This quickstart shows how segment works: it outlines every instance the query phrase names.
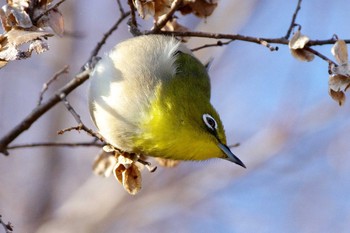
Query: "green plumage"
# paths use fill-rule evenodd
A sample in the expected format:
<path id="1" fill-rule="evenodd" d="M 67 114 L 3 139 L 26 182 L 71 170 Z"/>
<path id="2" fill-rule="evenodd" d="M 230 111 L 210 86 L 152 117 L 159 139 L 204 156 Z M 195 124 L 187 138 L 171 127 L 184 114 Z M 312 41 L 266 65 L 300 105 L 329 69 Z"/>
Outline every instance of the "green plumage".
<path id="1" fill-rule="evenodd" d="M 100 132 L 109 143 L 127 152 L 179 160 L 203 160 L 211 158 L 224 158 L 243 166 L 242 162 L 225 146 L 226 139 L 223 127 L 218 114 L 210 103 L 210 80 L 206 69 L 199 60 L 197 60 L 187 48 L 171 37 L 154 35 L 137 37 L 118 44 L 115 48 L 99 62 L 92 77 L 89 92 L 90 111 L 93 119 Z"/>

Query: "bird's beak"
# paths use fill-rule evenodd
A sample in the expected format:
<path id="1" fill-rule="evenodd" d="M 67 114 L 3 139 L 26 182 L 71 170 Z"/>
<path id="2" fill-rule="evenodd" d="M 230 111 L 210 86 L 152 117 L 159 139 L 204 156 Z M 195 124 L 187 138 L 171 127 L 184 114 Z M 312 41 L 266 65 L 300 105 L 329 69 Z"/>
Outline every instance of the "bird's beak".
<path id="1" fill-rule="evenodd" d="M 221 150 L 227 155 L 227 158 L 224 158 L 227 160 L 237 164 L 245 168 L 246 168 L 246 167 L 242 161 L 232 153 L 228 146 L 224 145 L 226 144 L 219 143 L 218 145 Z"/>

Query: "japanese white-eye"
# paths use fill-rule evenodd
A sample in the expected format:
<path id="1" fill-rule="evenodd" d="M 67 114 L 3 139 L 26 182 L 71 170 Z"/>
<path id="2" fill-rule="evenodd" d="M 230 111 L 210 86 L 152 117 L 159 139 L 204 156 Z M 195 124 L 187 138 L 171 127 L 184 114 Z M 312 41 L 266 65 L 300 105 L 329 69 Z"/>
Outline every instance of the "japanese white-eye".
<path id="1" fill-rule="evenodd" d="M 228 160 L 241 166 L 246 167 L 230 150 L 226 145 L 226 138 L 223 126 L 218 114 L 210 102 L 210 80 L 205 66 L 192 55 L 191 51 L 173 37 L 158 35 L 148 35 L 133 38 L 120 43 L 110 52 L 102 57 L 96 66 L 90 78 L 89 97 L 89 107 L 91 116 L 101 135 L 112 145 L 126 152 L 177 160 L 204 160 L 212 158 L 220 158 Z"/>

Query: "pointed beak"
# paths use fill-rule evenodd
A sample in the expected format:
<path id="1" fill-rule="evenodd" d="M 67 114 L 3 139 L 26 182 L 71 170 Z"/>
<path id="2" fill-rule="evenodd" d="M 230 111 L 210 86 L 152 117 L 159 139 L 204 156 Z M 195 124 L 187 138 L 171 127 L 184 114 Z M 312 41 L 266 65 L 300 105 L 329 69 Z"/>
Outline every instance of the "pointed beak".
<path id="1" fill-rule="evenodd" d="M 218 144 L 218 145 L 221 150 L 227 155 L 227 158 L 224 158 L 227 160 L 237 164 L 245 168 L 246 168 L 246 167 L 242 161 L 232 153 L 228 146 L 225 145 L 221 143 Z"/>

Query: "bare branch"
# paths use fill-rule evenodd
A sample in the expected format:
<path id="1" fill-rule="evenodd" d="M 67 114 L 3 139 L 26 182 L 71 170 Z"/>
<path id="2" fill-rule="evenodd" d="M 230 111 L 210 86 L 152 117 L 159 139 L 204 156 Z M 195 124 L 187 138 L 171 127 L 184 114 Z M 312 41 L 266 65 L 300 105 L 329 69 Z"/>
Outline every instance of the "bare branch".
<path id="1" fill-rule="evenodd" d="M 329 44 L 333 44 L 338 40 L 335 38 L 331 38 L 333 39 L 323 40 L 310 40 L 307 45 L 310 46 L 320 46 Z M 346 44 L 350 44 L 350 39 L 345 39 L 347 40 L 344 40 Z"/>
<path id="2" fill-rule="evenodd" d="M 98 139 L 99 140 L 103 143 L 106 143 L 105 139 L 99 134 L 95 132 L 91 129 L 90 129 L 83 124 L 84 123 L 79 123 L 78 126 L 74 126 L 67 128 L 61 130 L 57 132 L 60 136 L 61 135 L 67 132 L 75 130 L 76 131 L 84 131 L 89 135 L 93 137 Z M 121 151 L 117 148 L 114 148 L 118 151 Z"/>
<path id="3" fill-rule="evenodd" d="M 223 42 L 219 40 L 218 42 L 217 40 L 217 43 L 210 44 L 206 44 L 202 46 L 192 49 L 190 50 L 193 51 L 198 51 L 198 50 L 210 47 L 213 47 L 227 45 L 234 41 L 235 40 L 226 41 L 228 42 Z M 272 51 L 277 51 L 278 49 L 278 47 L 271 46 L 270 44 L 265 41 L 260 39 L 260 44 L 266 47 Z"/>
<path id="4" fill-rule="evenodd" d="M 275 47 L 270 45 L 267 41 L 263 40 L 260 40 L 260 44 L 268 48 L 271 52 L 276 51 L 278 51 L 279 48 L 277 46 Z"/>
<path id="5" fill-rule="evenodd" d="M 88 58 L 88 63 L 90 63 L 92 62 L 94 57 L 97 56 L 98 53 L 102 47 L 106 42 L 106 41 L 115 30 L 117 30 L 117 29 L 122 22 L 123 21 L 130 15 L 130 12 L 126 12 L 125 14 L 122 14 L 115 24 L 106 32 L 102 38 L 95 47 L 93 51 L 92 51 L 89 60 Z"/>
<path id="6" fill-rule="evenodd" d="M 170 11 L 164 16 L 157 21 L 151 30 L 152 33 L 155 33 L 160 31 L 166 24 L 169 20 L 171 20 L 176 10 L 181 6 L 182 2 L 182 0 L 175 0 L 172 4 Z"/>
<path id="7" fill-rule="evenodd" d="M 58 134 L 63 134 L 66 132 L 68 132 L 74 130 L 80 131 L 81 130 L 85 131 L 85 132 L 96 139 L 97 139 L 106 144 L 110 147 L 115 151 L 119 153 L 125 153 L 130 154 L 108 143 L 103 137 L 103 136 L 98 133 L 93 131 L 93 130 L 88 128 L 82 121 L 80 116 L 69 103 L 66 99 L 64 95 L 62 94 L 61 98 L 68 111 L 72 114 L 75 120 L 77 121 L 78 125 L 79 126 L 75 126 L 71 127 L 58 131 Z M 149 167 L 152 164 L 148 164 Z"/>
<path id="8" fill-rule="evenodd" d="M 90 70 L 85 70 L 80 73 L 73 79 L 63 87 L 57 91 L 54 95 L 45 102 L 33 109 L 31 113 L 26 117 L 17 125 L 0 139 L 0 153 L 3 153 L 4 155 L 8 155 L 7 146 L 22 133 L 26 130 L 30 128 L 32 124 L 40 118 L 44 114 L 59 102 L 61 101 L 60 95 L 63 94 L 66 96 L 76 88 L 86 81 L 89 78 Z M 87 62 L 91 63 L 93 59 L 98 53 L 102 46 L 113 31 L 115 31 L 124 19 L 127 18 L 130 13 L 129 12 L 119 17 L 117 21 L 96 46 L 90 56 Z"/>
<path id="9" fill-rule="evenodd" d="M 63 129 L 58 131 L 57 134 L 61 135 L 67 132 L 74 131 L 81 131 L 82 129 L 82 124 L 77 125 L 79 126 L 73 126 L 66 128 Z"/>
<path id="10" fill-rule="evenodd" d="M 6 233 L 10 233 L 13 232 L 13 226 L 9 221 L 7 224 L 2 221 L 2 215 L 0 215 L 0 223 L 3 227 Z"/>
<path id="11" fill-rule="evenodd" d="M 310 52 L 324 60 L 329 64 L 333 64 L 337 66 L 336 62 L 335 62 L 324 55 L 313 49 L 309 47 L 305 47 L 304 49 Z"/>
<path id="12" fill-rule="evenodd" d="M 175 36 L 180 37 L 198 37 L 203 38 L 222 39 L 226 39 L 234 41 L 235 40 L 250 42 L 258 44 L 261 44 L 269 48 L 265 43 L 272 44 L 277 44 L 288 45 L 289 41 L 290 40 L 283 38 L 285 37 L 279 38 L 264 38 L 248 36 L 243 35 L 239 34 L 230 34 L 216 33 L 212 33 L 196 31 L 189 31 L 185 32 L 177 31 L 163 31 L 159 32 L 152 33 L 154 34 L 159 34 Z M 330 44 L 334 44 L 337 40 L 334 38 L 330 38 L 332 39 L 320 40 L 310 40 L 307 45 L 310 46 L 318 46 Z M 344 39 L 345 43 L 350 44 L 350 39 Z M 151 33 L 153 32 L 149 31 L 144 34 L 153 34 Z M 277 51 L 277 48 L 273 49 Z"/>
<path id="13" fill-rule="evenodd" d="M 301 8 L 301 6 L 302 0 L 298 0 L 298 3 L 293 15 L 291 23 L 284 38 L 287 39 L 289 39 L 290 36 L 294 26 L 295 26 L 295 24 L 296 18 L 298 13 Z"/>
<path id="14" fill-rule="evenodd" d="M 77 122 L 77 123 L 82 124 L 83 124 L 80 116 L 73 108 L 69 103 L 67 100 L 65 95 L 63 93 L 60 97 L 62 101 L 67 109 L 72 115 Z"/>
<path id="15" fill-rule="evenodd" d="M 228 42 L 223 42 L 219 40 L 215 43 L 211 44 L 206 44 L 202 46 L 201 46 L 191 49 L 192 52 L 200 50 L 206 48 L 210 47 L 214 47 L 226 45 L 230 44 L 233 40 L 227 41 Z"/>
<path id="16" fill-rule="evenodd" d="M 194 31 L 181 32 L 179 31 L 163 31 L 159 32 L 155 32 L 154 34 L 160 34 L 176 36 L 183 37 L 199 37 L 204 38 L 221 39 L 236 40 L 250 42 L 258 44 L 263 44 L 265 47 L 264 43 L 278 44 L 282 44 L 287 45 L 289 42 L 289 40 L 284 38 L 263 38 L 248 36 L 246 36 L 238 34 L 231 34 L 213 33 Z M 145 33 L 148 34 L 152 34 L 152 30 Z"/>
<path id="17" fill-rule="evenodd" d="M 104 138 L 99 134 L 90 129 L 86 126 L 83 123 L 80 116 L 69 103 L 66 99 L 66 98 L 62 93 L 61 97 L 62 101 L 66 107 L 67 109 L 72 115 L 77 122 L 78 124 L 78 126 L 70 127 L 59 131 L 58 134 L 62 134 L 69 131 L 75 130 L 79 131 L 82 130 L 88 133 L 89 135 L 94 137 L 102 142 L 106 142 Z"/>
<path id="18" fill-rule="evenodd" d="M 135 10 L 135 8 L 132 0 L 128 0 L 128 4 L 130 8 L 131 18 L 129 23 L 131 27 L 131 28 L 135 28 L 138 29 L 137 24 Z"/>
<path id="19" fill-rule="evenodd" d="M 66 99 L 62 94 L 62 100 L 64 104 L 68 110 L 73 116 L 78 123 L 78 126 L 70 127 L 62 130 L 58 132 L 58 134 L 62 134 L 69 131 L 75 130 L 79 131 L 82 130 L 86 132 L 90 135 L 98 139 L 102 142 L 105 142 L 109 147 L 113 148 L 113 150 L 125 155 L 132 155 L 132 154 L 125 152 L 124 152 L 120 149 L 115 147 L 112 145 L 108 143 L 106 141 L 101 135 L 86 127 L 81 120 L 80 116 L 69 103 Z M 137 161 L 144 165 L 150 172 L 154 172 L 157 168 L 158 167 L 152 167 L 151 163 L 140 158 L 139 157 Z"/>
<path id="20" fill-rule="evenodd" d="M 73 80 L 72 80 L 67 84 L 56 92 L 52 97 L 45 102 L 33 109 L 31 113 L 26 117 L 17 125 L 13 129 L 0 139 L 0 153 L 7 155 L 9 154 L 6 149 L 8 144 L 10 143 L 22 133 L 26 130 L 30 128 L 30 126 L 44 114 L 54 106 L 61 100 L 59 96 L 63 93 L 67 95 L 89 78 L 89 72 L 91 71 L 87 70 L 77 75 Z"/>
<path id="21" fill-rule="evenodd" d="M 123 15 L 125 14 L 125 12 L 120 1 L 121 0 L 117 0 L 117 5 L 118 3 L 119 10 L 122 16 Z"/>
<path id="22" fill-rule="evenodd" d="M 76 142 L 72 143 L 64 142 L 43 142 L 41 143 L 35 143 L 21 144 L 10 146 L 7 149 L 9 150 L 25 148 L 42 147 L 99 147 L 99 148 L 103 146 L 104 145 L 103 143 L 93 142 Z"/>
<path id="23" fill-rule="evenodd" d="M 53 76 L 48 82 L 44 83 L 42 89 L 40 93 L 38 102 L 38 106 L 41 105 L 43 98 L 44 93 L 48 90 L 49 85 L 59 78 L 62 74 L 67 73 L 68 73 L 68 70 L 69 66 L 67 65 L 64 67 L 53 75 Z"/>

